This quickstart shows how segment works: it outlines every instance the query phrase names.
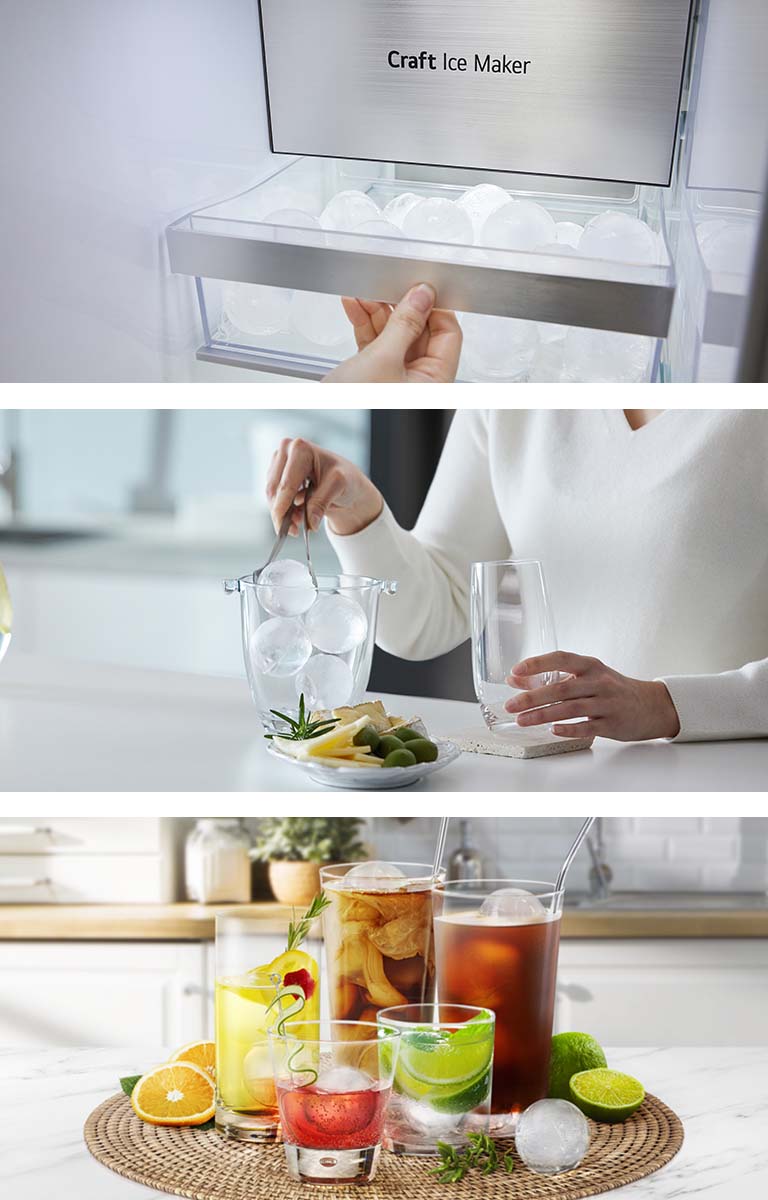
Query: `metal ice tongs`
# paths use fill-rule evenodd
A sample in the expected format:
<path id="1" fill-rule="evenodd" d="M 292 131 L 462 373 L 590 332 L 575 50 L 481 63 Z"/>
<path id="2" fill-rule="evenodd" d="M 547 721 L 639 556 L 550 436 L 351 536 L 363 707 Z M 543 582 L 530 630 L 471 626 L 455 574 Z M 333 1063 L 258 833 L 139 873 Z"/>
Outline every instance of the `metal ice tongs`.
<path id="1" fill-rule="evenodd" d="M 278 533 L 268 558 L 261 566 L 253 571 L 253 582 L 257 583 L 260 575 L 278 556 L 287 538 L 291 526 L 294 513 L 293 504 L 287 511 L 283 519 Z M 318 586 L 317 577 L 312 563 L 309 544 L 309 529 L 307 517 L 307 510 L 313 486 L 311 479 L 306 479 L 302 488 L 304 499 L 302 516 L 304 545 L 308 568 L 313 585 L 317 590 Z"/>

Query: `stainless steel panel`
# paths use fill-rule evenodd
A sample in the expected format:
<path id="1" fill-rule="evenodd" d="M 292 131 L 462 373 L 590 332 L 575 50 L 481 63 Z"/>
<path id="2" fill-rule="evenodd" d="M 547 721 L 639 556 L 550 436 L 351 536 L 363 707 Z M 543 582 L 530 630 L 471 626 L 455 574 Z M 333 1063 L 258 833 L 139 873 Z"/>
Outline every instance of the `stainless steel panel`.
<path id="1" fill-rule="evenodd" d="M 276 152 L 358 158 L 668 185 L 670 178 L 692 0 L 260 0 L 272 144 Z M 434 56 L 435 69 L 401 69 L 388 65 L 389 52 L 418 55 L 423 51 Z M 529 64 L 516 74 L 510 66 L 499 74 L 475 70 L 476 56 Z M 467 59 L 466 71 L 443 70 L 445 56 Z"/>

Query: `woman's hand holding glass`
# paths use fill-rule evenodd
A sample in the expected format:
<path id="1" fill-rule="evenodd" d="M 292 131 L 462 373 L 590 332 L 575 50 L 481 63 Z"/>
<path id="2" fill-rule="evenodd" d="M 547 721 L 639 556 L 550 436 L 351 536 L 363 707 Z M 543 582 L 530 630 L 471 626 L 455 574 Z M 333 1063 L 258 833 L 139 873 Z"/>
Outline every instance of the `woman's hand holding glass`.
<path id="1" fill-rule="evenodd" d="M 598 659 L 562 651 L 555 651 L 521 661 L 512 668 L 508 683 L 521 691 L 505 703 L 505 710 L 517 715 L 517 723 L 522 727 L 550 724 L 555 735 L 572 738 L 599 736 L 621 741 L 630 741 L 676 737 L 680 729 L 677 711 L 664 682 L 633 679 L 611 669 Z M 531 678 L 549 672 L 565 674 L 565 679 L 540 687 L 530 687 Z"/>

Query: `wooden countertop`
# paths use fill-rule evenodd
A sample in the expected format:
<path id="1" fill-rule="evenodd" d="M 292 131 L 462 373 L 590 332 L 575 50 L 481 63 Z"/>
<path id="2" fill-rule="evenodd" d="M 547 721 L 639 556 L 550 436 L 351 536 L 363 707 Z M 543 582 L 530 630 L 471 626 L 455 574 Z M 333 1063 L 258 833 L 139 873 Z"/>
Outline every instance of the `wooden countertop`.
<path id="1" fill-rule="evenodd" d="M 207 906 L 188 903 L 151 905 L 0 905 L 0 940 L 67 940 L 196 941 L 214 939 L 215 914 L 230 907 L 233 912 L 243 906 Z M 567 939 L 678 938 L 768 938 L 768 908 L 761 909 L 688 911 L 684 910 L 628 911 L 604 909 L 566 910 L 563 917 L 562 936 Z M 264 933 L 278 933 L 285 929 L 289 910 L 274 902 L 263 901 L 249 906 L 255 916 L 264 922 Z"/>

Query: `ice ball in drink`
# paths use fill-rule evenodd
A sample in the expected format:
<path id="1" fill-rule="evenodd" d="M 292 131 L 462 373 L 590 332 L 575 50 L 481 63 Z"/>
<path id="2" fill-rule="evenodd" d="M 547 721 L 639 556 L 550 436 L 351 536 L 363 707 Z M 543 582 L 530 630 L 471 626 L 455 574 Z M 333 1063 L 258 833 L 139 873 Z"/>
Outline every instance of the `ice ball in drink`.
<path id="1" fill-rule="evenodd" d="M 470 370 L 485 379 L 506 379 L 513 380 L 526 374 L 539 342 L 539 335 L 536 323 L 517 319 L 469 313 L 461 316 L 461 324 L 464 338 L 463 345 L 463 359 Z"/>
<path id="2" fill-rule="evenodd" d="M 249 336 L 262 336 L 286 330 L 290 327 L 290 306 L 291 292 L 286 289 L 261 285 L 233 282 L 224 286 L 222 299 L 224 312 L 234 327 Z"/>
<path id="3" fill-rule="evenodd" d="M 512 197 L 504 204 L 491 213 L 484 223 L 478 241 L 485 246 L 508 250 L 531 251 L 544 244 L 556 242 L 555 222 L 551 215 L 539 204 L 517 197 Z"/>
<path id="4" fill-rule="evenodd" d="M 259 625 L 249 639 L 249 651 L 254 669 L 264 675 L 282 677 L 295 675 L 308 661 L 312 652 L 312 644 L 301 621 L 295 618 L 273 617 Z"/>
<path id="5" fill-rule="evenodd" d="M 368 622 L 362 607 L 354 600 L 339 594 L 319 595 L 307 614 L 305 625 L 312 642 L 317 649 L 330 654 L 344 654 L 350 652 L 363 642 L 367 634 Z"/>
<path id="6" fill-rule="evenodd" d="M 336 194 L 326 205 L 320 216 L 320 225 L 327 230 L 351 232 L 364 221 L 380 217 L 380 209 L 369 196 L 358 190 L 347 190 Z"/>
<path id="7" fill-rule="evenodd" d="M 504 925 L 519 924 L 528 924 L 546 920 L 548 916 L 547 910 L 535 895 L 524 889 L 512 887 L 495 890 L 486 897 L 480 907 L 480 917 L 488 921 Z"/>
<path id="8" fill-rule="evenodd" d="M 578 247 L 580 254 L 587 257 L 636 264 L 656 264 L 660 261 L 659 242 L 654 232 L 641 220 L 628 214 L 609 210 L 592 218 L 584 228 Z"/>
<path id="9" fill-rule="evenodd" d="M 286 559 L 271 563 L 258 575 L 259 599 L 262 606 L 266 611 L 276 616 L 297 616 L 304 613 L 314 605 L 317 598 L 317 593 L 312 581 L 307 565 L 296 560 Z"/>
<path id="10" fill-rule="evenodd" d="M 338 346 L 351 339 L 352 333 L 339 296 L 305 291 L 295 291 L 292 296 L 290 313 L 292 325 L 297 332 L 315 344 L 325 346 Z"/>
<path id="11" fill-rule="evenodd" d="M 368 1089 L 376 1082 L 365 1072 L 353 1067 L 340 1065 L 324 1069 L 319 1075 L 315 1085 L 319 1091 L 334 1092 L 345 1092 L 349 1093 Z"/>
<path id="12" fill-rule="evenodd" d="M 369 883 L 377 890 L 388 890 L 402 887 L 405 874 L 397 867 L 392 864 L 380 861 L 371 861 L 352 867 L 339 881 L 339 885 L 343 888 L 352 888 Z"/>
<path id="13" fill-rule="evenodd" d="M 573 1169 L 579 1165 L 585 1156 L 589 1147 L 589 1125 L 583 1113 L 572 1103 L 559 1099 L 542 1099 L 529 1106 L 519 1117 L 515 1133 L 515 1143 L 518 1154 L 527 1167 L 535 1173 L 545 1175 L 559 1174 Z"/>
<path id="14" fill-rule="evenodd" d="M 653 340 L 646 337 L 618 332 L 574 327 L 569 330 L 564 342 L 563 380 L 570 382 L 642 382 L 646 380 L 653 351 Z"/>
<path id="15" fill-rule="evenodd" d="M 476 239 L 480 236 L 484 224 L 488 217 L 499 208 L 510 200 L 510 194 L 502 188 L 492 184 L 481 184 L 467 190 L 456 202 L 457 207 L 461 208 L 470 218 Z"/>
<path id="16" fill-rule="evenodd" d="M 404 237 L 441 243 L 462 244 L 471 244 L 473 240 L 472 224 L 467 214 L 452 201 L 439 197 L 432 197 L 421 200 L 407 211 L 402 222 L 402 229 Z"/>
<path id="17" fill-rule="evenodd" d="M 406 214 L 423 198 L 409 191 L 398 195 L 388 202 L 382 212 L 382 217 L 401 229 Z"/>
<path id="18" fill-rule="evenodd" d="M 295 687 L 297 696 L 304 695 L 305 704 L 310 710 L 329 709 L 345 705 L 351 697 L 354 685 L 353 675 L 349 666 L 342 658 L 329 654 L 317 654 L 305 661 L 296 678 Z"/>

